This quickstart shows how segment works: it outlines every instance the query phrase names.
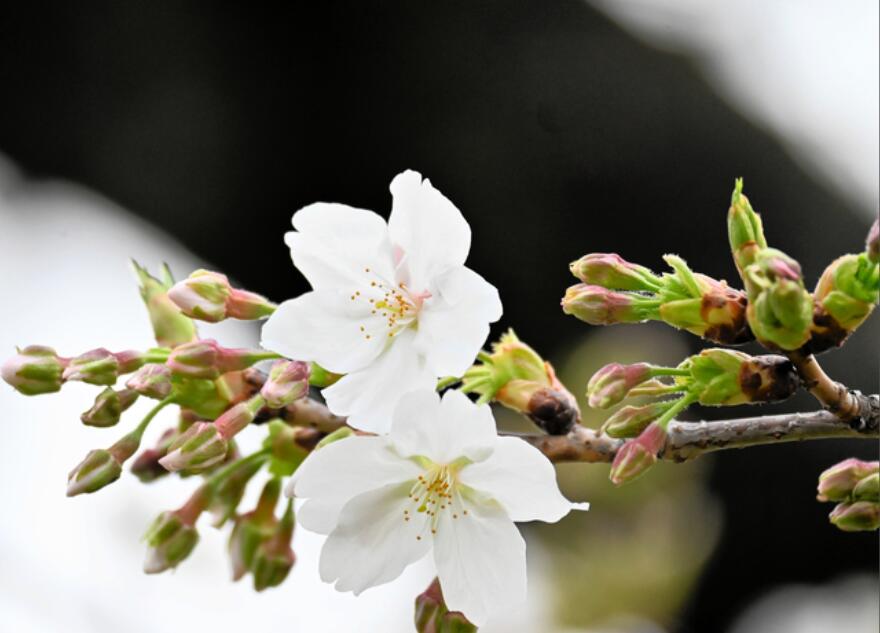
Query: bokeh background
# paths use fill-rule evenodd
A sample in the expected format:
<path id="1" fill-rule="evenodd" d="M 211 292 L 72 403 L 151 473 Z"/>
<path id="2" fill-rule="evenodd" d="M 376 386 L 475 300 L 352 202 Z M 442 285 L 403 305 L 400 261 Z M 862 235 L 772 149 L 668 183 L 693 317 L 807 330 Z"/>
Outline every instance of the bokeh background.
<path id="1" fill-rule="evenodd" d="M 874 2 L 656 0 L 234 4 L 173 0 L 93 2 L 23 2 L 0 20 L 0 308 L 0 356 L 32 341 L 52 345 L 68 356 L 95 346 L 122 348 L 149 345 L 149 332 L 126 261 L 132 256 L 153 267 L 167 259 L 181 277 L 202 264 L 221 270 L 248 288 L 282 301 L 307 289 L 281 241 L 294 210 L 316 200 L 337 201 L 388 213 L 390 179 L 405 167 L 419 170 L 462 209 L 475 234 L 469 264 L 500 288 L 506 311 L 493 336 L 509 326 L 556 363 L 569 386 L 579 393 L 591 372 L 609 360 L 674 362 L 698 349 L 700 342 L 659 326 L 591 328 L 560 313 L 557 302 L 570 281 L 566 263 L 588 251 L 612 251 L 659 269 L 663 252 L 678 252 L 698 271 L 733 281 L 737 276 L 726 249 L 725 214 L 734 177 L 742 176 L 772 243 L 800 260 L 811 282 L 837 254 L 858 251 L 878 206 L 878 4 Z M 524 526 L 530 544 L 530 603 L 484 630 L 735 633 L 877 632 L 877 537 L 832 530 L 814 496 L 816 475 L 849 454 L 877 459 L 877 444 L 841 441 L 759 448 L 666 467 L 623 490 L 610 487 L 605 466 L 567 465 L 558 469 L 566 493 L 593 502 L 593 511 L 552 526 Z M 140 535 L 154 514 L 184 499 L 189 486 L 167 480 L 148 488 L 128 479 L 90 498 L 64 499 L 65 472 L 89 449 L 107 443 L 108 433 L 80 427 L 76 417 L 92 398 L 87 389 L 68 389 L 54 398 L 24 400 L 0 384 L 3 437 L 0 453 L 0 631 L 179 631 L 195 625 L 217 631 L 269 628 L 302 631 L 409 631 L 410 600 L 431 578 L 425 562 L 398 582 L 352 599 L 319 584 L 316 572 L 318 538 L 300 529 L 294 542 L 300 561 L 286 584 L 261 596 L 227 580 L 222 535 L 203 529 L 203 544 L 178 572 L 151 579 L 139 574 Z M 877 391 L 880 327 L 875 317 L 845 347 L 822 357 L 828 373 L 864 391 Z M 210 331 L 232 344 L 256 341 L 254 328 L 226 324 Z M 805 395 L 777 407 L 781 411 L 816 407 Z M 741 412 L 705 410 L 689 413 L 706 419 Z"/>

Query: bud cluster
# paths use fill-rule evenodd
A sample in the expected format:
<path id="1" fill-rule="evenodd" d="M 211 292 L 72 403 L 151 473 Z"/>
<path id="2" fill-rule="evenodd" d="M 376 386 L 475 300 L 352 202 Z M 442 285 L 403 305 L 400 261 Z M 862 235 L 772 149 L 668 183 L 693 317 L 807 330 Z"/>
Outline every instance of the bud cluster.
<path id="1" fill-rule="evenodd" d="M 674 272 L 658 275 L 642 266 L 628 262 L 616 254 L 592 253 L 570 264 L 571 272 L 583 282 L 569 288 L 562 302 L 563 311 L 593 325 L 606 325 L 658 320 L 701 337 L 723 344 L 739 344 L 752 339 L 746 320 L 746 298 L 743 292 L 729 287 L 726 283 L 692 271 L 683 259 L 674 255 L 665 255 L 664 259 Z"/>
<path id="2" fill-rule="evenodd" d="M 836 259 L 826 268 L 819 280 L 813 294 L 814 306 L 812 332 L 808 348 L 811 353 L 818 353 L 843 345 L 848 336 L 860 326 L 873 311 L 880 297 L 880 268 L 877 256 L 877 221 L 874 221 L 865 251 L 859 255 L 849 254 Z"/>
<path id="3" fill-rule="evenodd" d="M 877 530 L 880 526 L 880 462 L 876 461 L 867 462 L 854 458 L 849 458 L 825 470 L 819 477 L 817 500 L 825 502 L 838 502 L 829 516 L 830 522 L 843 531 L 856 531 Z"/>
<path id="4" fill-rule="evenodd" d="M 462 392 L 480 394 L 479 402 L 496 401 L 505 406 L 526 415 L 548 433 L 557 435 L 567 433 L 580 418 L 580 411 L 574 397 L 557 378 L 552 365 L 541 358 L 531 347 L 520 341 L 512 330 L 508 330 L 493 347 L 492 354 L 483 352 L 477 357 L 482 361 L 468 369 L 463 378 Z"/>

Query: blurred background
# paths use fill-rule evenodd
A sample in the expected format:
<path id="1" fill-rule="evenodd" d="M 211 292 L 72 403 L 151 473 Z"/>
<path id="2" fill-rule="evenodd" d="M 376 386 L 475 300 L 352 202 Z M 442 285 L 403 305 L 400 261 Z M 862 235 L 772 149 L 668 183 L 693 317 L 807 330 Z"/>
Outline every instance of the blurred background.
<path id="1" fill-rule="evenodd" d="M 836 255 L 859 251 L 878 206 L 878 2 L 656 0 L 229 4 L 163 0 L 124 3 L 95 0 L 86 4 L 32 1 L 5 12 L 0 39 L 0 357 L 29 342 L 47 344 L 70 356 L 92 347 L 147 347 L 151 336 L 127 262 L 133 256 L 153 268 L 167 260 L 180 278 L 202 264 L 223 271 L 245 287 L 281 301 L 307 289 L 281 240 L 294 210 L 316 200 L 342 202 L 388 214 L 390 178 L 407 167 L 419 170 L 462 210 L 475 233 L 469 265 L 499 287 L 506 311 L 493 336 L 510 326 L 557 365 L 570 388 L 579 394 L 591 372 L 610 360 L 674 363 L 700 348 L 698 340 L 655 326 L 592 328 L 560 313 L 558 301 L 571 279 L 566 264 L 589 251 L 611 251 L 658 269 L 664 252 L 678 252 L 698 271 L 733 281 L 737 276 L 727 250 L 725 215 L 734 178 L 740 176 L 773 244 L 800 260 L 810 285 Z M 593 510 L 553 526 L 529 525 L 530 602 L 485 631 L 732 633 L 878 631 L 878 541 L 875 534 L 843 534 L 827 524 L 829 507 L 814 500 L 818 472 L 847 455 L 877 459 L 876 443 L 829 441 L 727 452 L 682 466 L 665 465 L 633 485 L 613 490 L 604 465 L 567 465 L 558 469 L 566 493 L 593 502 Z M 0 631 L 179 631 L 197 625 L 221 632 L 269 626 L 312 631 L 410 631 L 411 600 L 432 577 L 427 562 L 410 570 L 400 581 L 353 599 L 319 583 L 316 572 L 319 538 L 299 529 L 294 542 L 299 560 L 286 584 L 260 595 L 228 581 L 223 535 L 206 528 L 196 554 L 175 573 L 149 578 L 140 574 L 141 534 L 155 514 L 183 501 L 191 485 L 173 480 L 143 487 L 130 477 L 95 496 L 64 499 L 65 474 L 87 450 L 107 443 L 107 432 L 82 428 L 76 418 L 92 401 L 88 389 L 67 388 L 57 396 L 26 400 L 0 384 L 4 439 L 0 451 Z M 834 377 L 864 391 L 878 391 L 880 326 L 876 317 L 821 362 Z M 202 329 L 229 344 L 251 344 L 257 329 L 225 325 Z M 815 409 L 811 398 L 799 395 L 776 410 Z M 688 415 L 707 419 L 754 412 L 703 410 Z"/>

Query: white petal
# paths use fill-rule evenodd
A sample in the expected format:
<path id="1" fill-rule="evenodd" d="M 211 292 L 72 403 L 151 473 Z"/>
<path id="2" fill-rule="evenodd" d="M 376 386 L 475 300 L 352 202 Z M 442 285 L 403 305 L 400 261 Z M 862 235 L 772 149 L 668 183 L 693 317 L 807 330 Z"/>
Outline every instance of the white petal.
<path id="1" fill-rule="evenodd" d="M 394 178 L 390 187 L 393 198 L 392 210 L 388 225 L 392 243 L 403 249 L 411 276 L 411 287 L 420 290 L 427 289 L 431 279 L 448 268 L 463 265 L 469 252 L 471 236 L 470 227 L 458 209 L 417 172 L 405 171 Z"/>
<path id="2" fill-rule="evenodd" d="M 461 457 L 466 457 L 473 461 L 485 459 L 490 455 L 497 440 L 495 421 L 488 405 L 477 406 L 458 390 L 448 390 L 441 400 L 432 389 L 425 389 L 405 395 L 395 409 L 392 428 L 389 440 L 403 457 L 424 456 L 439 464 L 449 463 Z"/>
<path id="3" fill-rule="evenodd" d="M 388 343 L 381 335 L 366 336 L 366 332 L 383 332 L 384 322 L 380 316 L 370 314 L 369 304 L 361 301 L 352 301 L 349 296 L 344 296 L 328 290 L 307 292 L 296 298 L 283 302 L 262 327 L 261 346 L 296 360 L 315 361 L 330 371 L 342 373 L 358 370 L 376 359 Z"/>
<path id="4" fill-rule="evenodd" d="M 322 581 L 335 583 L 338 591 L 353 591 L 356 595 L 368 588 L 386 583 L 398 577 L 406 567 L 426 554 L 430 546 L 430 531 L 426 535 L 424 521 L 404 519 L 404 510 L 412 505 L 408 495 L 410 484 L 388 486 L 359 495 L 347 503 L 340 514 L 338 525 L 325 542 L 320 559 L 319 570 Z"/>
<path id="5" fill-rule="evenodd" d="M 480 626 L 492 615 L 525 601 L 527 584 L 526 571 L 525 543 L 514 524 L 498 504 L 467 504 L 468 514 L 453 519 L 449 512 L 441 512 L 437 533 L 434 537 L 434 557 L 445 602 L 450 610 L 460 611 L 475 625 Z"/>
<path id="6" fill-rule="evenodd" d="M 495 499 L 502 505 L 513 521 L 524 521 L 539 520 L 553 523 L 567 515 L 574 505 L 563 496 L 558 488 L 555 469 L 549 460 L 538 450 L 521 439 L 510 437 L 499 437 L 492 455 L 484 461 L 466 466 L 459 474 L 461 483 L 482 492 Z"/>
<path id="7" fill-rule="evenodd" d="M 415 334 L 413 330 L 403 330 L 392 339 L 385 350 L 374 362 L 364 369 L 349 374 L 322 392 L 330 409 L 337 415 L 348 416 L 348 424 L 362 430 L 377 433 L 387 433 L 391 426 L 392 413 L 402 395 L 420 388 L 433 388 L 437 378 L 427 370 L 423 358 L 414 350 L 413 341 Z"/>
<path id="8" fill-rule="evenodd" d="M 421 471 L 413 462 L 401 458 L 389 448 L 387 439 L 382 437 L 353 437 L 334 442 L 310 454 L 297 470 L 287 491 L 289 495 L 308 499 L 297 514 L 300 523 L 308 529 L 321 533 L 327 533 L 335 527 L 341 508 L 352 498 L 364 492 L 386 485 L 414 480 Z"/>
<path id="9" fill-rule="evenodd" d="M 293 217 L 293 225 L 297 232 L 286 233 L 285 240 L 290 249 L 294 264 L 308 280 L 314 289 L 329 288 L 347 293 L 369 284 L 368 269 L 388 279 L 393 272 L 392 252 L 386 223 L 380 216 L 370 211 L 333 203 L 316 203 L 299 210 Z"/>
<path id="10" fill-rule="evenodd" d="M 425 355 L 430 369 L 439 376 L 461 376 L 473 362 L 489 334 L 489 323 L 498 320 L 503 312 L 497 289 L 475 272 L 465 267 L 457 267 L 448 270 L 436 279 L 437 295 L 426 302 L 419 316 L 419 326 L 416 345 Z"/>

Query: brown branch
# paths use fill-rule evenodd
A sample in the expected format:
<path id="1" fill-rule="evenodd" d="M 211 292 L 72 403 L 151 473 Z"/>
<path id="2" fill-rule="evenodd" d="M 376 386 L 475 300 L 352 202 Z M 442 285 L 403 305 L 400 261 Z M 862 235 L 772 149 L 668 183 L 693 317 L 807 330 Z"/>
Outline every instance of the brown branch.
<path id="1" fill-rule="evenodd" d="M 708 422 L 688 422 L 674 421 L 669 424 L 667 444 L 660 455 L 664 459 L 677 462 L 688 461 L 706 453 L 719 450 L 815 439 L 848 438 L 877 439 L 880 435 L 880 400 L 877 395 L 864 397 L 872 403 L 872 414 L 855 425 L 849 424 L 830 411 L 773 415 Z M 518 435 L 538 449 L 554 462 L 610 462 L 624 441 L 595 433 L 597 432 L 577 424 L 568 435 L 561 436 L 539 435 Z"/>
<path id="2" fill-rule="evenodd" d="M 877 403 L 869 397 L 850 389 L 829 377 L 820 366 L 814 355 L 810 354 L 805 354 L 800 351 L 794 351 L 786 353 L 797 369 L 804 388 L 808 390 L 822 405 L 826 409 L 845 421 L 855 421 L 866 424 L 871 417 L 877 415 Z"/>

